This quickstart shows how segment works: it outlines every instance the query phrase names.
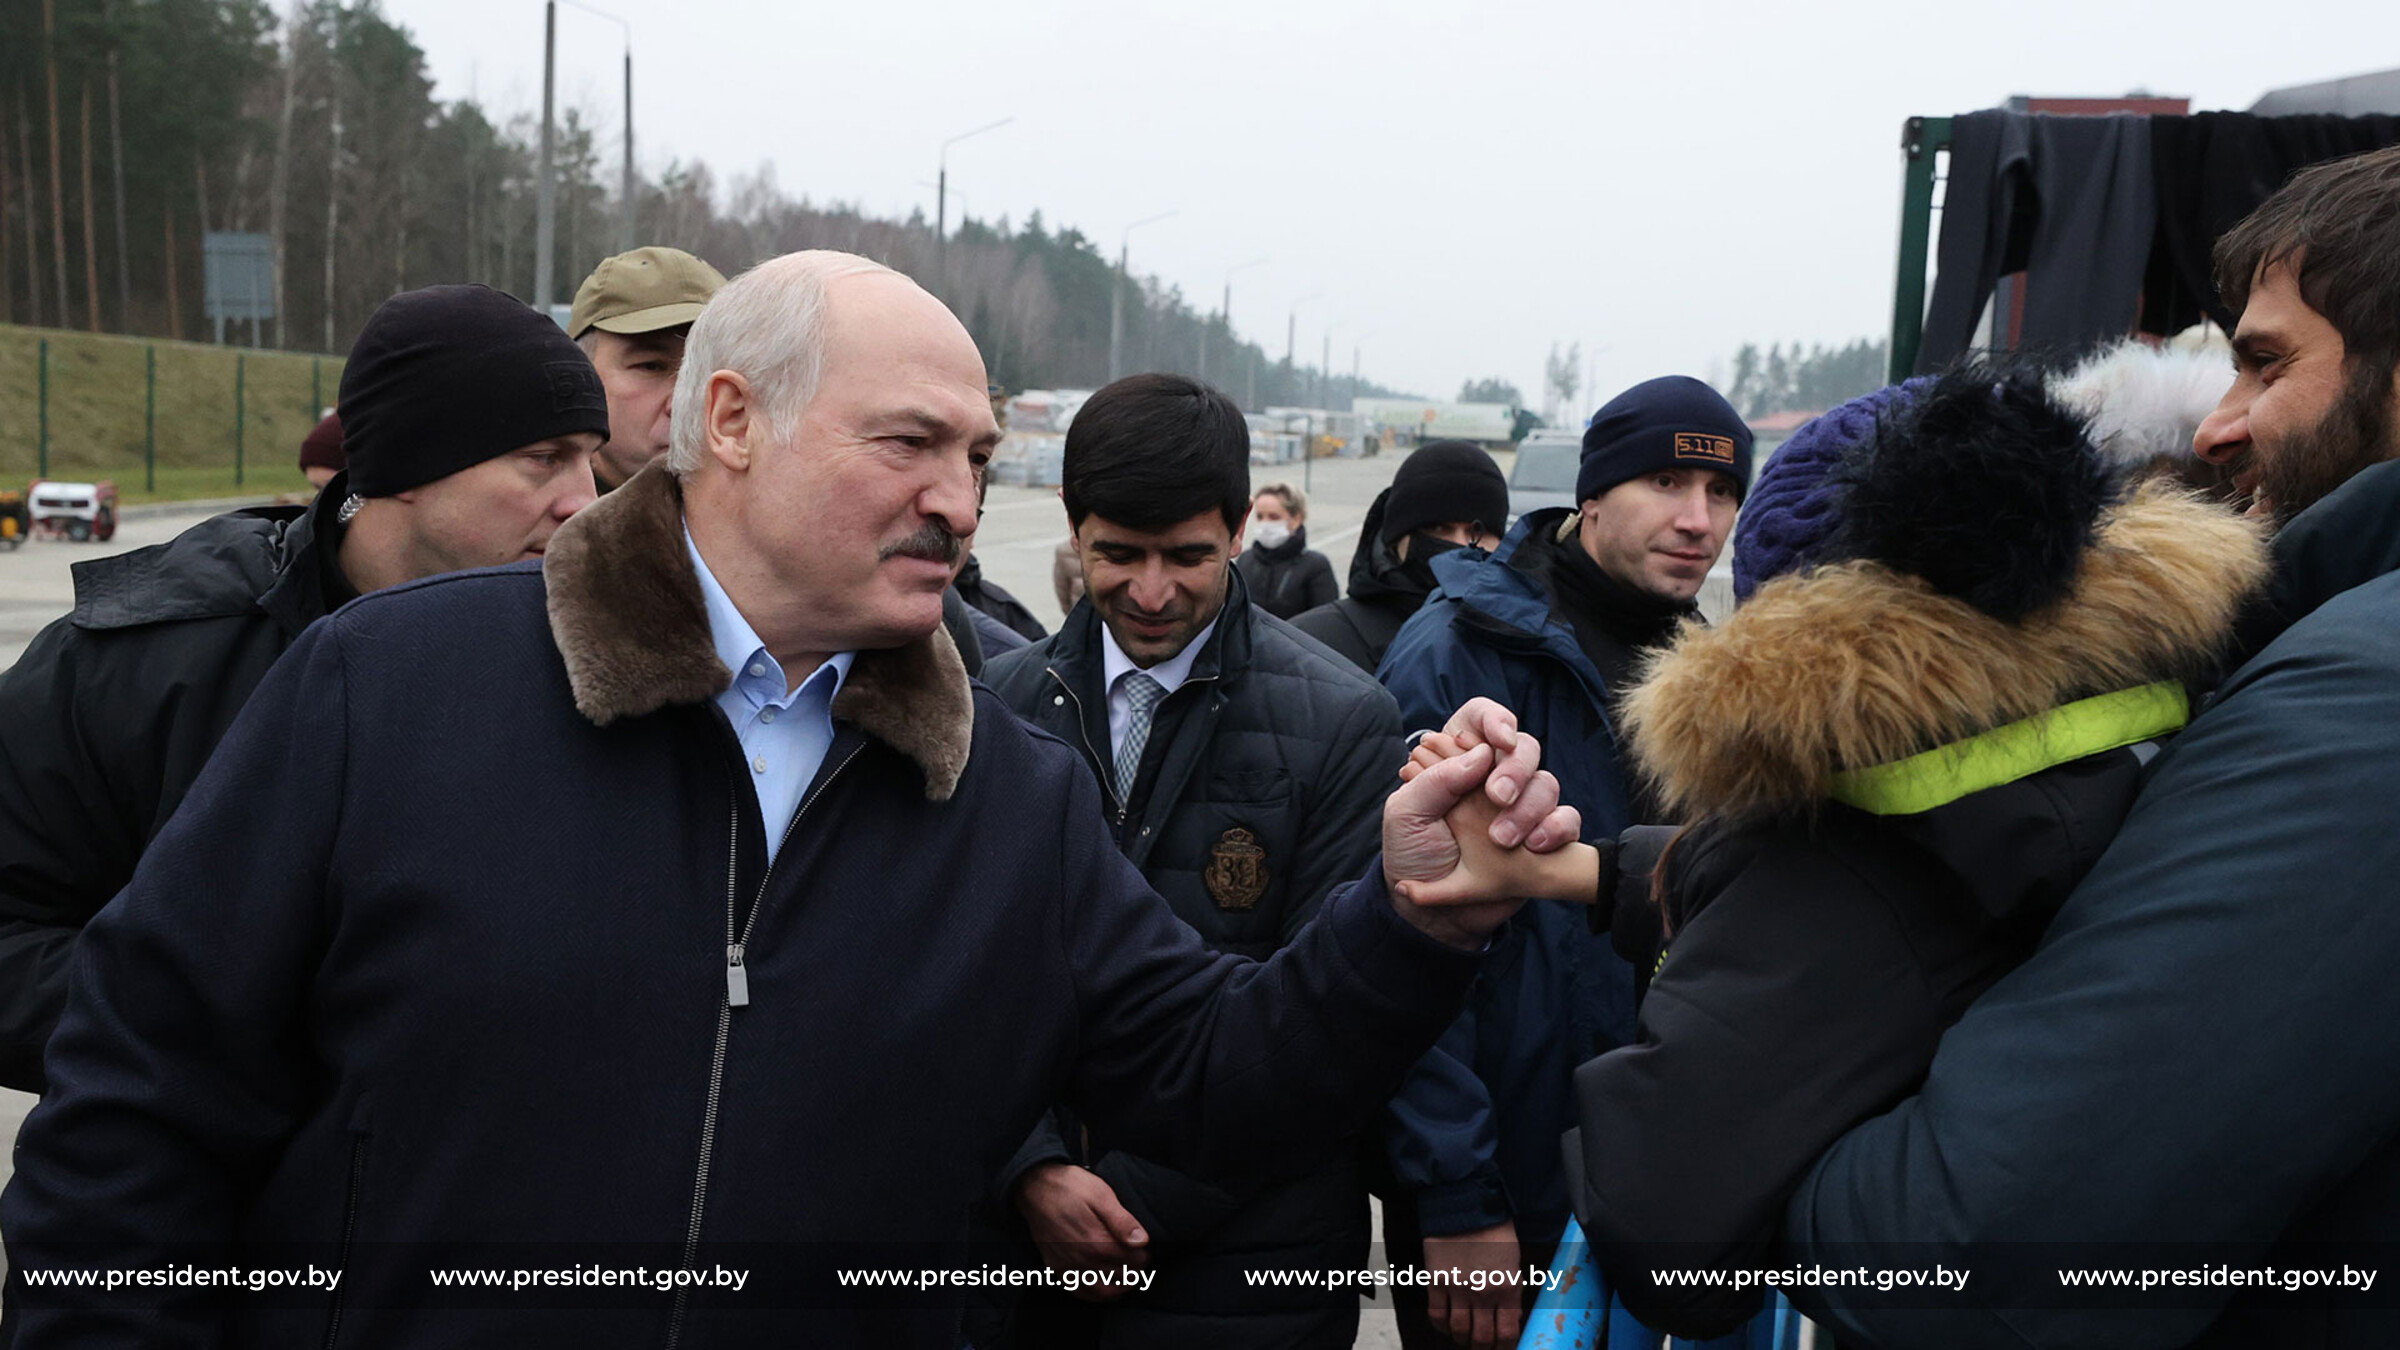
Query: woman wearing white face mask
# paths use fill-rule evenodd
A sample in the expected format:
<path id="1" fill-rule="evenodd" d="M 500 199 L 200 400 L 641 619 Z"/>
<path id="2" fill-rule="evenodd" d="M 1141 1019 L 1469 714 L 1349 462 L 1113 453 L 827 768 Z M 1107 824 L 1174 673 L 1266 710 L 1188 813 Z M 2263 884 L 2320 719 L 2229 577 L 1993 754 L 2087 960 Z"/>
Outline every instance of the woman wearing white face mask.
<path id="1" fill-rule="evenodd" d="M 1330 562 L 1324 555 L 1307 549 L 1305 532 L 1306 498 L 1300 490 L 1281 483 L 1264 486 L 1255 495 L 1246 533 L 1247 545 L 1234 564 L 1248 587 L 1250 602 L 1286 621 L 1302 612 L 1338 598 L 1339 590 Z"/>

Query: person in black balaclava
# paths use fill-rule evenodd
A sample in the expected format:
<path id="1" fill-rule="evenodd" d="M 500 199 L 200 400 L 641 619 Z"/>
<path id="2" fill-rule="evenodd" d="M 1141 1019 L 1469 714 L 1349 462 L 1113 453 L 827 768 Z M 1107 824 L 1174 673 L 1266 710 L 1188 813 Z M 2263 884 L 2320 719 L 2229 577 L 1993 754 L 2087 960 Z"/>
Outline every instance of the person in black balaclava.
<path id="1" fill-rule="evenodd" d="M 1434 557 L 1462 546 L 1489 551 L 1497 546 L 1508 522 L 1507 480 L 1489 454 L 1472 443 L 1450 440 L 1428 443 L 1405 458 L 1391 484 L 1368 509 L 1350 567 L 1347 597 L 1309 610 L 1290 622 L 1372 674 L 1395 635 L 1437 585 L 1431 566 Z"/>

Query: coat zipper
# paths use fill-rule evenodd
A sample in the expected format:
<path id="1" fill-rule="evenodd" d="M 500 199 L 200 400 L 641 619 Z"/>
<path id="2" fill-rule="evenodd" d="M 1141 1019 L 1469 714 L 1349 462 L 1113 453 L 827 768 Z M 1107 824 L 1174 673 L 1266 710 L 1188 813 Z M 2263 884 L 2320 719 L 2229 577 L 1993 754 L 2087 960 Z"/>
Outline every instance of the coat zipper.
<path id="1" fill-rule="evenodd" d="M 1119 798 L 1111 773 L 1104 771 L 1114 760 L 1101 758 L 1092 746 L 1088 733 L 1088 727 L 1080 697 L 1054 667 L 1046 667 L 1045 671 L 1059 686 L 1068 698 L 1074 701 L 1076 710 L 1075 722 L 1084 747 L 1094 763 L 1104 766 L 1101 776 L 1104 791 L 1114 805 L 1113 822 L 1120 831 L 1126 819 L 1127 802 Z"/>
<path id="2" fill-rule="evenodd" d="M 737 922 L 739 814 L 738 791 L 743 782 L 737 775 L 732 780 L 736 790 L 730 835 L 726 916 L 726 997 L 719 1010 L 691 1210 L 681 1268 L 686 1274 L 695 1269 L 713 1155 L 714 1135 L 719 1117 L 733 1008 L 750 1003 L 746 966 L 746 949 L 773 874 L 772 860 L 763 874 L 749 914 Z M 864 747 L 855 745 L 796 810 L 777 849 L 779 857 L 810 809 Z M 688 1282 L 677 1285 L 666 1342 L 667 1350 L 677 1347 L 692 1288 Z"/>
<path id="3" fill-rule="evenodd" d="M 350 1256 L 361 1202 L 368 1136 L 354 1134 L 349 1182 L 339 1268 L 347 1268 Z M 325 1344 L 327 1350 L 335 1350 L 343 1313 L 343 1295 L 338 1289 L 334 1293 Z"/>

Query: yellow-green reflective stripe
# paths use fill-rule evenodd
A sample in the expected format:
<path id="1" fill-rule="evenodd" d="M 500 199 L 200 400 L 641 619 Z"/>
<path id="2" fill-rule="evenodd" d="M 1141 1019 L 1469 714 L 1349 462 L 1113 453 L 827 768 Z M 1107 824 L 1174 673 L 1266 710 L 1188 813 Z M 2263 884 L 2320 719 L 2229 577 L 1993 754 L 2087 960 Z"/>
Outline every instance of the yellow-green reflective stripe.
<path id="1" fill-rule="evenodd" d="M 2188 700 L 2181 683 L 2167 681 L 2076 701 L 2041 715 L 1887 764 L 1835 774 L 1832 797 L 1845 804 L 1878 815 L 1904 815 L 1920 813 L 2079 758 L 2138 743 L 2180 728 L 2188 721 Z"/>

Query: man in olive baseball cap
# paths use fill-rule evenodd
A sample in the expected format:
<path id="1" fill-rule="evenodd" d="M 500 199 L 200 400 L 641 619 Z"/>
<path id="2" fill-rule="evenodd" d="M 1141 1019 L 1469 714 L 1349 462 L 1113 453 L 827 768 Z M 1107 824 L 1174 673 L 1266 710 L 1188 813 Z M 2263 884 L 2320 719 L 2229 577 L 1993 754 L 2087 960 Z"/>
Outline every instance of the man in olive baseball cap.
<path id="1" fill-rule="evenodd" d="M 591 358 L 607 392 L 611 430 L 609 441 L 592 460 L 598 490 L 610 491 L 664 453 L 668 445 L 671 397 L 689 327 L 726 279 L 712 265 L 686 252 L 662 246 L 645 246 L 604 259 L 577 290 L 566 331 Z"/>

